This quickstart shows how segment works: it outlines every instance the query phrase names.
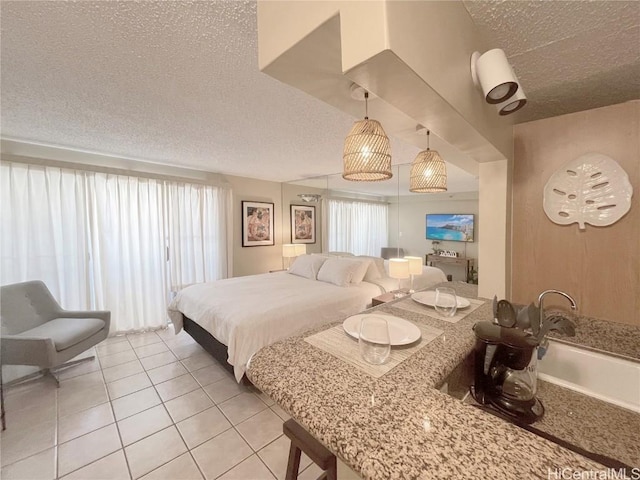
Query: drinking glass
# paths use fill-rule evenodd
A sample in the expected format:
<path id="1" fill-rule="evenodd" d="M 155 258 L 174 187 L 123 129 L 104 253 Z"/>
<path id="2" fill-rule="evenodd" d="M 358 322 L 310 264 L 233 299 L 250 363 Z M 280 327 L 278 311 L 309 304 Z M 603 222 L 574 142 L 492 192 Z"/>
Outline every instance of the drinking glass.
<path id="1" fill-rule="evenodd" d="M 390 354 L 390 339 L 387 320 L 379 316 L 370 315 L 362 318 L 360 327 L 359 338 L 359 348 L 362 358 L 368 363 L 377 365 L 385 363 Z"/>
<path id="2" fill-rule="evenodd" d="M 437 312 L 441 315 L 445 317 L 451 317 L 455 315 L 457 308 L 457 299 L 455 290 L 453 288 L 445 287 L 439 287 L 441 288 L 436 288 L 435 305 L 434 305 Z"/>

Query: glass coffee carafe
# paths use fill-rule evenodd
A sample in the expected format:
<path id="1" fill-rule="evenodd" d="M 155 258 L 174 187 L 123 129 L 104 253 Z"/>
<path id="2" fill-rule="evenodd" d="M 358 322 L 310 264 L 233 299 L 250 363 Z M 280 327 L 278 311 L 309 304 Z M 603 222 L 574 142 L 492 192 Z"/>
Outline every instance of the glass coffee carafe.
<path id="1" fill-rule="evenodd" d="M 475 383 L 472 390 L 473 397 L 480 403 L 493 406 L 502 413 L 525 423 L 532 423 L 543 416 L 544 409 L 540 401 L 536 398 L 537 384 L 537 343 L 534 337 L 518 329 L 504 327 L 486 322 L 479 322 L 473 327 L 476 337 L 475 366 Z"/>

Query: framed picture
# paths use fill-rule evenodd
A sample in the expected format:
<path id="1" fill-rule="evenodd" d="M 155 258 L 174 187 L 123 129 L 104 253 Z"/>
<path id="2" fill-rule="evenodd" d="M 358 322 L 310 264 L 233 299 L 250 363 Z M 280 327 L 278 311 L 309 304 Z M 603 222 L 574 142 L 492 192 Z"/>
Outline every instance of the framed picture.
<path id="1" fill-rule="evenodd" d="M 315 206 L 291 205 L 291 235 L 293 244 L 311 244 L 316 243 L 316 229 Z"/>
<path id="2" fill-rule="evenodd" d="M 274 203 L 260 202 L 242 201 L 242 247 L 267 246 L 271 246 L 275 244 L 274 237 Z"/>

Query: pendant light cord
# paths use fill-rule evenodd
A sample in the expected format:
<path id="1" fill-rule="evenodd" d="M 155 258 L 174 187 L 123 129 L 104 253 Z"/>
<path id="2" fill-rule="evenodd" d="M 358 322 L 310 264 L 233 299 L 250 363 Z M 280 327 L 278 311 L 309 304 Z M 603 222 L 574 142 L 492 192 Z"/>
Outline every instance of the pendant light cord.
<path id="1" fill-rule="evenodd" d="M 365 120 L 368 120 L 368 98 L 369 96 L 368 91 L 366 91 L 364 92 L 365 102 Z"/>
<path id="2" fill-rule="evenodd" d="M 427 151 L 431 150 L 430 149 L 430 132 L 431 131 L 427 130 L 427 143 L 428 141 Z"/>
<path id="3" fill-rule="evenodd" d="M 400 231 L 400 165 L 397 166 L 398 171 L 397 178 L 397 212 L 398 222 L 397 243 L 397 258 L 400 258 L 400 236 L 401 232 Z"/>

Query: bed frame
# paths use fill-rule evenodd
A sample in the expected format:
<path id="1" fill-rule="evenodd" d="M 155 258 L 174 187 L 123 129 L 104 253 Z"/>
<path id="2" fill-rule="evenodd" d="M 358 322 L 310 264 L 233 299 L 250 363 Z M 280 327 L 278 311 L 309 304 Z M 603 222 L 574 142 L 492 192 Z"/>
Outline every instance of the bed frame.
<path id="1" fill-rule="evenodd" d="M 228 347 L 219 341 L 207 331 L 194 321 L 190 319 L 183 314 L 183 328 L 188 334 L 223 366 L 227 370 L 234 376 L 234 369 L 232 365 L 228 363 Z M 244 385 L 251 385 L 251 382 L 247 378 L 245 374 L 240 382 Z"/>

